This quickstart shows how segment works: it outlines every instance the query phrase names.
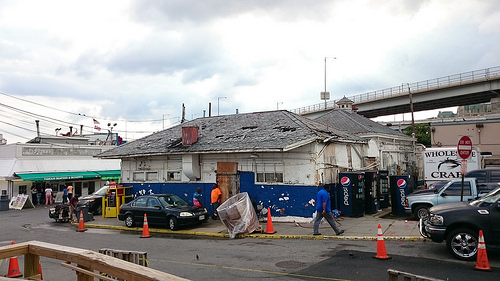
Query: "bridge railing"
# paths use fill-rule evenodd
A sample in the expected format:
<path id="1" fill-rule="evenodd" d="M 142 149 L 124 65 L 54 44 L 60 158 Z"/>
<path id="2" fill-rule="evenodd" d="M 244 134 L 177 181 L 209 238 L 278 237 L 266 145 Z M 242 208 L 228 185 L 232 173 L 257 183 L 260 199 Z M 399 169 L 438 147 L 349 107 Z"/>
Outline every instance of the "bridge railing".
<path id="1" fill-rule="evenodd" d="M 405 83 L 399 86 L 374 91 L 348 97 L 352 101 L 355 103 L 360 103 L 408 94 L 409 90 L 413 93 L 432 90 L 449 87 L 468 84 L 500 78 L 500 66 L 456 74 L 432 79 L 411 83 Z M 321 103 L 291 110 L 293 112 L 299 114 L 318 111 L 334 107 L 336 103 L 336 100 L 325 103 Z"/>

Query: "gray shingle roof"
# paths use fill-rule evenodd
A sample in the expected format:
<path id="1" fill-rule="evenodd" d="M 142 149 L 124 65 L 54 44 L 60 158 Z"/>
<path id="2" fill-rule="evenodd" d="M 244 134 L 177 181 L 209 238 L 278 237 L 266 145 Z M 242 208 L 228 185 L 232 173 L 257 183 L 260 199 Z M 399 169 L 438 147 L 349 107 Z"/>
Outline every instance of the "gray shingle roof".
<path id="1" fill-rule="evenodd" d="M 276 151 L 284 151 L 290 147 L 318 140 L 322 141 L 331 137 L 335 140 L 363 141 L 356 136 L 341 131 L 285 110 L 228 115 L 200 118 L 172 127 L 99 154 L 98 157 L 107 158 L 122 158 L 138 156 L 189 153 L 243 152 Z M 189 127 L 194 125 L 199 128 L 198 141 L 189 146 L 183 146 L 181 137 L 182 127 Z"/>
<path id="2" fill-rule="evenodd" d="M 313 120 L 321 123 L 335 128 L 361 137 L 361 136 L 369 134 L 371 135 L 375 133 L 380 134 L 391 135 L 399 137 L 410 137 L 398 131 L 394 130 L 389 127 L 382 125 L 363 116 L 351 110 L 341 109 L 336 109 L 327 112 Z"/>

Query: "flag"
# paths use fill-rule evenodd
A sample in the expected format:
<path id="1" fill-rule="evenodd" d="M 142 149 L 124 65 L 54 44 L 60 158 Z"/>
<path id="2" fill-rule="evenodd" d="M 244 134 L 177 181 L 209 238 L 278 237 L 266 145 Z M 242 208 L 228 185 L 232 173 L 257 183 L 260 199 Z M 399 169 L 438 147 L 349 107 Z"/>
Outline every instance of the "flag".
<path id="1" fill-rule="evenodd" d="M 98 130 L 99 132 L 101 129 L 99 125 L 100 123 L 95 119 L 93 119 L 94 125 L 94 129 Z"/>

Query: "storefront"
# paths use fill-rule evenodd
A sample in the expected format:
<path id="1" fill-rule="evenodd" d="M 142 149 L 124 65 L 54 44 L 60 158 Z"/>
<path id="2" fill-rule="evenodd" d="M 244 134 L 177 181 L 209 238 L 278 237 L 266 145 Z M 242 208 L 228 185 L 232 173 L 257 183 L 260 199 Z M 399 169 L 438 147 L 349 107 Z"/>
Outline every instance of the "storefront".
<path id="1" fill-rule="evenodd" d="M 55 192 L 59 192 L 63 190 L 66 185 L 71 184 L 74 188 L 74 194 L 78 196 L 90 194 L 103 185 L 108 181 L 114 181 L 118 182 L 121 174 L 120 170 L 112 170 L 110 171 L 86 171 L 43 173 L 16 173 L 15 175 L 20 178 L 24 182 L 32 182 L 28 185 L 24 185 L 24 188 L 19 188 L 19 194 L 30 194 L 33 184 L 38 189 L 43 188 L 47 185 L 51 185 L 51 186 Z M 25 188 L 27 190 L 21 190 Z"/>

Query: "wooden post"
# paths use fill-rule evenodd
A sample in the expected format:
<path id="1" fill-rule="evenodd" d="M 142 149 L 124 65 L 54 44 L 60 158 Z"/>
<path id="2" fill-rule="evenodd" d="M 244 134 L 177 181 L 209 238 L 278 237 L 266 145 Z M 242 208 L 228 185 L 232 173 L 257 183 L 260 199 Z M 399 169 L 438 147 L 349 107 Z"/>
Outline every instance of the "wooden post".
<path id="1" fill-rule="evenodd" d="M 39 269 L 40 259 L 40 257 L 41 256 L 29 253 L 24 255 L 24 274 L 25 278 L 30 279 L 41 280 Z"/>

